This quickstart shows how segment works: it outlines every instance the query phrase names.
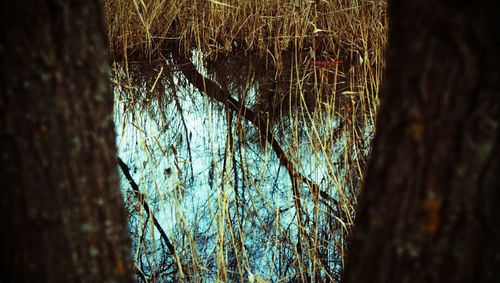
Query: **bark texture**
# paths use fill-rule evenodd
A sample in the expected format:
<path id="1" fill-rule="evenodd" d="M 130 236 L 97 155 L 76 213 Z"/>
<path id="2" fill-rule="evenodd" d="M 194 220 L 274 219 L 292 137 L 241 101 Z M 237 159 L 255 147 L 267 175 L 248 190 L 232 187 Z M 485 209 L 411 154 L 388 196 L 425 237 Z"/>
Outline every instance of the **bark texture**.
<path id="1" fill-rule="evenodd" d="M 0 282 L 131 282 L 132 277 L 126 216 L 118 183 L 112 115 L 113 98 L 108 83 L 108 66 L 103 25 L 102 5 L 101 1 L 3 1 L 1 5 L 0 59 L 1 77 L 0 98 L 1 174 L 0 207 L 2 226 Z"/>
<path id="2" fill-rule="evenodd" d="M 356 225 L 343 282 L 500 282 L 500 177 L 500 35 L 495 14 L 498 9 L 493 1 L 468 2 L 464 1 L 412 1 L 389 1 L 389 44 L 387 52 L 387 67 L 373 151 L 365 179 Z"/>

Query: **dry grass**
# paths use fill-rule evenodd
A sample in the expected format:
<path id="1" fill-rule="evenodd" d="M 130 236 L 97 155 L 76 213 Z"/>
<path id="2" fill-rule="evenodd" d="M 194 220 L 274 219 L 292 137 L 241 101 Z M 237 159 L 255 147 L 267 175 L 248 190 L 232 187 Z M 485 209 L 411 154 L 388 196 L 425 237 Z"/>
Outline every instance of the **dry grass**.
<path id="1" fill-rule="evenodd" d="M 137 153 L 137 160 L 127 160 L 142 165 L 141 179 L 137 180 L 157 214 L 169 214 L 175 226 L 166 227 L 177 250 L 174 256 L 164 249 L 147 216 L 132 196 L 126 203 L 130 206 L 136 265 L 140 271 L 163 270 L 164 278 L 186 279 L 180 273 L 187 273 L 192 281 L 205 280 L 223 282 L 248 279 L 248 275 L 255 273 L 257 279 L 276 282 L 317 280 L 335 281 L 342 266 L 355 213 L 356 201 L 370 147 L 378 104 L 378 92 L 384 67 L 383 52 L 386 41 L 385 1 L 339 1 L 189 0 L 183 1 L 105 0 L 110 51 L 115 60 L 125 61 L 124 65 L 115 68 L 114 79 L 118 100 L 121 142 L 127 144 L 127 150 Z M 205 99 L 188 84 L 168 60 L 147 76 L 142 69 L 137 76 L 128 71 L 130 58 L 149 61 L 161 58 L 172 46 L 178 46 L 186 55 L 196 48 L 204 55 L 208 76 L 255 112 L 266 114 L 268 126 L 299 171 L 310 178 L 339 202 L 333 208 L 320 203 L 308 186 L 299 186 L 298 191 L 303 207 L 303 219 L 297 220 L 296 203 L 290 191 L 285 168 L 280 169 L 275 154 L 252 124 L 235 114 L 229 115 L 224 105 L 213 100 Z M 195 142 L 188 147 L 190 140 L 185 120 L 199 116 L 209 120 L 208 125 L 197 133 L 207 141 L 201 147 L 204 156 L 196 156 Z M 343 64 L 326 69 L 308 64 L 311 60 L 330 61 L 341 57 Z M 204 164 L 207 168 L 202 175 L 192 174 L 192 164 Z M 199 190 L 207 189 L 207 202 L 202 205 L 189 202 L 200 199 Z M 246 65 L 240 60 L 249 61 L 251 56 L 256 62 Z M 131 135 L 139 142 L 130 145 Z M 169 170 L 167 176 L 157 170 Z M 206 183 L 207 173 L 211 179 Z"/>
<path id="2" fill-rule="evenodd" d="M 336 1 L 307 1 L 221 0 L 170 0 L 166 1 L 154 0 L 105 0 L 105 12 L 110 50 L 115 57 L 119 58 L 132 55 L 144 58 L 152 58 L 162 52 L 173 41 L 179 41 L 184 52 L 196 48 L 213 58 L 222 53 L 241 51 L 273 57 L 276 64 L 280 64 L 283 51 L 302 50 L 314 52 L 318 55 L 322 52 L 336 53 L 340 50 L 345 53 L 354 52 L 360 57 L 370 56 L 370 61 L 380 60 L 380 52 L 385 44 L 385 1 L 344 0 Z"/>

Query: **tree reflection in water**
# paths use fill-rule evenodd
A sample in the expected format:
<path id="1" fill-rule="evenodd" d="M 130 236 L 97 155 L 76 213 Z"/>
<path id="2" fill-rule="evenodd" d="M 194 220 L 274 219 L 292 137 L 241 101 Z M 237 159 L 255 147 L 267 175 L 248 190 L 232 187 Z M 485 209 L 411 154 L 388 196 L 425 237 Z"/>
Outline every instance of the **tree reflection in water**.
<path id="1" fill-rule="evenodd" d="M 267 67 L 266 62 L 246 57 L 222 57 L 214 62 L 204 62 L 199 53 L 188 59 L 172 56 L 154 64 L 140 64 L 116 65 L 112 75 L 115 97 L 115 118 L 119 155 L 124 162 L 122 186 L 130 216 L 130 230 L 137 277 L 143 281 L 207 280 L 246 281 L 248 276 L 273 281 L 298 281 L 315 280 L 338 281 L 353 220 L 356 200 L 373 130 L 373 114 L 365 89 L 356 85 L 351 78 L 356 75 L 356 67 L 349 64 L 329 64 L 335 59 L 311 60 L 301 53 L 291 57 L 280 72 Z M 137 184 L 138 193 L 128 182 Z"/>

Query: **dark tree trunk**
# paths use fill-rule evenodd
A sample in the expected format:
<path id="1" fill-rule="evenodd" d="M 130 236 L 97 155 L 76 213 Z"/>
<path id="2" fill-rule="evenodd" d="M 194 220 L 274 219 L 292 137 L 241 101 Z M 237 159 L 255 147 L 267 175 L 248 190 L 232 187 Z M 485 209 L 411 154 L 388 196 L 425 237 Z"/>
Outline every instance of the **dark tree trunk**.
<path id="1" fill-rule="evenodd" d="M 132 277 L 126 216 L 118 184 L 112 112 L 113 99 L 107 79 L 108 65 L 100 1 L 55 1 L 3 1 L 1 5 L 0 60 L 1 75 L 0 98 L 1 174 L 0 207 L 2 226 L 0 282 L 131 282 Z"/>
<path id="2" fill-rule="evenodd" d="M 498 28 L 494 1 L 413 1 L 393 1 L 389 3 L 389 44 L 387 52 L 387 68 L 373 151 L 360 201 L 355 230 L 344 275 L 344 282 L 500 282 L 500 133 L 500 32 Z"/>

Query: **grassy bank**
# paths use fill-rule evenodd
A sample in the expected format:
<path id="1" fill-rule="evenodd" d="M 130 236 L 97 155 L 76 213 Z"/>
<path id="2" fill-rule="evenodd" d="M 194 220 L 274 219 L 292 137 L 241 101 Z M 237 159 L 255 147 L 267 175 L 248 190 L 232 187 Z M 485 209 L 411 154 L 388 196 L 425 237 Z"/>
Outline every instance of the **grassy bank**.
<path id="1" fill-rule="evenodd" d="M 376 64 L 381 62 L 381 52 L 385 43 L 385 1 L 332 0 L 308 1 L 220 0 L 170 0 L 166 1 L 154 0 L 105 0 L 105 13 L 111 54 L 116 58 L 132 55 L 136 57 L 153 58 L 174 41 L 178 41 L 184 51 L 197 48 L 213 58 L 219 54 L 240 51 L 271 56 L 278 66 L 281 62 L 281 56 L 285 51 L 302 50 L 315 53 L 319 55 L 323 52 L 349 54 L 353 53 Z"/>

